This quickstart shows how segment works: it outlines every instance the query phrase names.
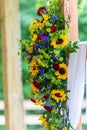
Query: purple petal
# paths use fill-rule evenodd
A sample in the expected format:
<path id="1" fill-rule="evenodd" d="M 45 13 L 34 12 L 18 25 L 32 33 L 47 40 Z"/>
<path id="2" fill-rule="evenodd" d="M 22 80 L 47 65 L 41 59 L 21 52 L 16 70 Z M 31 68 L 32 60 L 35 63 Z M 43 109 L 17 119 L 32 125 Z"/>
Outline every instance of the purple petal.
<path id="1" fill-rule="evenodd" d="M 42 70 L 39 70 L 40 76 L 42 76 L 43 78 L 44 74 L 44 69 L 40 69 Z"/>
<path id="2" fill-rule="evenodd" d="M 45 48 L 46 45 L 43 43 L 42 43 L 38 46 L 41 48 Z"/>
<path id="3" fill-rule="evenodd" d="M 56 56 L 55 57 L 54 53 L 52 53 L 52 59 L 56 61 L 58 60 Z"/>
<path id="4" fill-rule="evenodd" d="M 56 16 L 55 14 L 50 21 L 51 22 L 55 22 L 58 18 L 57 14 Z"/>
<path id="5" fill-rule="evenodd" d="M 37 54 L 38 51 L 38 45 L 36 44 L 34 44 L 34 49 Z"/>
<path id="6" fill-rule="evenodd" d="M 49 40 L 49 36 L 43 36 L 42 40 L 46 42 L 50 41 Z"/>

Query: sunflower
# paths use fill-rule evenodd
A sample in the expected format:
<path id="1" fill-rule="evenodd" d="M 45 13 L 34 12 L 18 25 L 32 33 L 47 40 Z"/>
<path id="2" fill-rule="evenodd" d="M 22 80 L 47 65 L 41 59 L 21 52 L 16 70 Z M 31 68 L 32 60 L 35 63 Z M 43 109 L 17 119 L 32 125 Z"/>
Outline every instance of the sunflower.
<path id="1" fill-rule="evenodd" d="M 59 64 L 59 70 L 55 72 L 55 74 L 58 78 L 63 79 L 63 80 L 67 78 L 68 74 L 68 66 L 66 64 L 62 63 L 63 64 Z"/>
<path id="2" fill-rule="evenodd" d="M 36 76 L 38 73 L 38 71 L 37 66 L 38 66 L 36 62 L 37 61 L 31 61 L 30 66 L 31 67 L 29 71 L 30 72 L 32 73 L 32 76 Z"/>
<path id="3" fill-rule="evenodd" d="M 68 42 L 68 37 L 64 35 L 65 36 L 60 37 L 57 39 L 58 38 L 53 38 L 51 42 L 51 45 L 55 48 L 64 48 Z"/>
<path id="4" fill-rule="evenodd" d="M 56 44 L 57 44 L 59 48 L 61 48 L 65 47 L 68 42 L 68 37 L 65 35 L 57 39 Z"/>
<path id="5" fill-rule="evenodd" d="M 41 123 L 45 125 L 45 127 L 48 127 L 48 123 L 44 117 L 42 116 L 40 116 L 39 119 L 40 120 L 43 122 Z"/>
<path id="6" fill-rule="evenodd" d="M 32 90 L 34 93 L 38 93 L 39 91 L 39 89 L 35 87 L 35 86 L 32 82 L 31 85 L 30 85 L 32 89 Z"/>
<path id="7" fill-rule="evenodd" d="M 51 93 L 51 97 L 57 101 L 59 102 L 60 100 L 62 102 L 66 100 L 66 93 L 62 90 L 52 90 Z"/>

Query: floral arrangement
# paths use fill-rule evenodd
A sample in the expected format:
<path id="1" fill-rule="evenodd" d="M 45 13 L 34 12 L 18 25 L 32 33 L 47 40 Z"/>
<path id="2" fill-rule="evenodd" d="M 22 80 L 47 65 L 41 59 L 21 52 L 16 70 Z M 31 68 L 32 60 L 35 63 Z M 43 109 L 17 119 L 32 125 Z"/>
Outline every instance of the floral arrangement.
<path id="1" fill-rule="evenodd" d="M 22 55 L 25 59 L 28 65 L 29 65 L 29 69 L 27 79 L 26 79 L 30 85 L 32 92 L 31 90 L 30 98 L 32 102 L 43 107 L 45 111 L 44 112 L 40 117 L 39 120 L 41 120 L 46 130 L 69 130 L 71 126 L 69 118 L 69 112 L 67 104 L 68 97 L 67 94 L 71 90 L 67 90 L 68 67 L 68 65 L 69 53 L 75 52 L 78 47 L 77 45 L 77 41 L 73 42 L 68 40 L 69 26 L 69 20 L 65 21 L 62 9 L 63 3 L 57 0 L 47 0 L 48 3 L 46 7 L 40 7 L 37 12 L 38 16 L 40 16 L 40 19 L 37 19 L 33 20 L 29 28 L 29 30 L 30 34 L 28 39 L 24 40 L 21 41 L 21 49 Z"/>

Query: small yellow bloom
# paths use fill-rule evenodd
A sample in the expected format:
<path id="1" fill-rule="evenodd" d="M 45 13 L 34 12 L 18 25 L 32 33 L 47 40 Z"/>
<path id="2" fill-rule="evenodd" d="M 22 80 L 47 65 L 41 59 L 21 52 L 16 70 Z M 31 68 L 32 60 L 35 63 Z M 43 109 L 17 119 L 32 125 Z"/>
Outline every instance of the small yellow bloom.
<path id="1" fill-rule="evenodd" d="M 69 130 L 67 129 L 69 128 L 65 127 L 61 130 Z"/>
<path id="2" fill-rule="evenodd" d="M 34 104 L 41 106 L 43 105 L 43 102 L 40 100 L 36 100 L 36 103 Z"/>
<path id="3" fill-rule="evenodd" d="M 45 125 L 45 127 L 48 127 L 48 123 L 44 117 L 42 116 L 40 116 L 39 119 L 40 120 L 43 122 L 41 123 Z"/>
<path id="4" fill-rule="evenodd" d="M 37 34 L 34 34 L 32 40 L 34 42 L 35 42 L 37 38 Z"/>
<path id="5" fill-rule="evenodd" d="M 35 21 L 34 19 L 30 25 L 29 30 L 31 31 L 33 27 L 37 24 L 37 20 L 35 18 Z"/>
<path id="6" fill-rule="evenodd" d="M 38 66 L 36 62 L 37 61 L 32 60 L 30 64 L 31 67 L 36 66 L 37 67 Z"/>
<path id="7" fill-rule="evenodd" d="M 36 76 L 38 74 L 38 70 L 37 69 L 33 70 L 35 69 L 30 69 L 29 73 L 30 71 L 32 75 L 32 76 Z"/>
<path id="8" fill-rule="evenodd" d="M 51 93 L 51 97 L 55 100 L 59 102 L 60 100 L 62 102 L 66 100 L 66 93 L 62 90 L 52 90 Z"/>
<path id="9" fill-rule="evenodd" d="M 30 46 L 28 49 L 29 53 L 32 53 L 33 51 L 33 46 Z"/>
<path id="10" fill-rule="evenodd" d="M 42 16 L 44 19 L 44 21 L 47 21 L 48 19 L 48 15 L 46 14 L 42 14 Z"/>
<path id="11" fill-rule="evenodd" d="M 36 62 L 37 61 L 31 61 L 30 66 L 31 67 L 29 71 L 32 73 L 32 76 L 36 76 L 38 73 L 38 71 L 37 66 L 38 66 Z"/>
<path id="12" fill-rule="evenodd" d="M 40 92 L 38 91 L 40 90 L 36 88 L 33 83 L 29 85 L 31 86 L 33 92 L 36 93 Z"/>
<path id="13" fill-rule="evenodd" d="M 44 26 L 44 22 L 38 21 L 38 27 L 42 29 Z"/>
<path id="14" fill-rule="evenodd" d="M 58 45 L 56 43 L 56 38 L 53 38 L 51 42 L 51 44 L 54 48 L 58 48 Z"/>

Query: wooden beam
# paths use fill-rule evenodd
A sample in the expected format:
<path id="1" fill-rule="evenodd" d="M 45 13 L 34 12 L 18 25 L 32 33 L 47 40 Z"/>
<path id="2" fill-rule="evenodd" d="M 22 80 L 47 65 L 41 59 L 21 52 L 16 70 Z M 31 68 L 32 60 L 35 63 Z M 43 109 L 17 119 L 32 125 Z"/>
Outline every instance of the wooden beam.
<path id="1" fill-rule="evenodd" d="M 66 20 L 69 16 L 70 18 L 70 27 L 69 40 L 76 41 L 74 40 L 78 40 L 78 8 L 77 10 L 78 4 L 77 6 L 78 1 L 76 0 L 64 0 L 64 13 Z M 77 126 L 76 130 L 82 130 L 82 118 L 80 118 L 78 126 Z"/>
<path id="2" fill-rule="evenodd" d="M 3 56 L 2 54 L 3 62 L 3 78 L 4 92 L 5 110 L 6 126 L 6 130 L 24 130 L 24 119 L 23 102 L 22 88 L 21 73 L 21 69 L 20 58 L 17 53 L 18 49 L 18 41 L 20 38 L 20 32 L 19 15 L 19 4 L 18 0 L 1 0 L 1 4 L 2 18 L 2 50 Z"/>

